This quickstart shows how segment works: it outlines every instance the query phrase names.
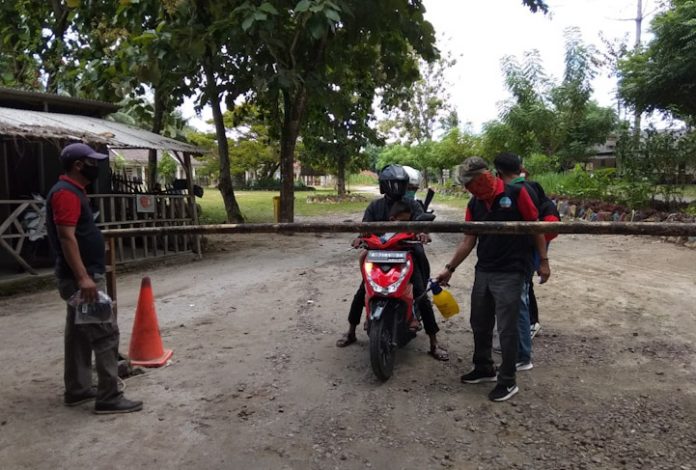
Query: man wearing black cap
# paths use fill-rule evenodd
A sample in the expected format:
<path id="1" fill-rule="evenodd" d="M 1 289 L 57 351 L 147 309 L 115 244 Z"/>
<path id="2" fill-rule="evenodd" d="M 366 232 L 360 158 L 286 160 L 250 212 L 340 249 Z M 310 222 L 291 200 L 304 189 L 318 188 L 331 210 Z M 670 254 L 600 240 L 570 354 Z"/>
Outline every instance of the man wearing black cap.
<path id="1" fill-rule="evenodd" d="M 463 383 L 497 382 L 496 386 L 489 394 L 490 400 L 498 402 L 507 400 L 519 392 L 516 382 L 516 368 L 519 336 L 518 319 L 523 284 L 531 262 L 532 247 L 536 246 L 542 258 L 539 274 L 543 283 L 551 275 L 543 236 L 483 234 L 478 236 L 467 234 L 458 246 L 451 260 L 437 277 L 439 283 L 446 284 L 456 269 L 476 247 L 478 256 L 471 296 L 471 314 L 470 321 L 474 337 L 473 370 L 460 378 Z M 458 171 L 458 179 L 473 196 L 468 205 L 466 215 L 466 221 L 536 221 L 539 213 L 525 188 L 508 185 L 491 174 L 485 161 L 479 157 L 470 157 L 463 162 Z M 492 357 L 492 333 L 496 319 L 502 348 L 502 363 L 497 372 Z"/>
<path id="2" fill-rule="evenodd" d="M 88 303 L 97 301 L 99 290 L 104 290 L 105 248 L 103 237 L 95 222 L 85 190 L 86 186 L 96 180 L 99 172 L 98 163 L 109 156 L 97 152 L 86 144 L 75 143 L 66 146 L 59 157 L 65 173 L 53 187 L 46 198 L 47 224 L 48 237 L 56 258 L 55 272 L 61 297 L 66 301 L 79 290 L 82 298 Z M 75 406 L 96 398 L 94 411 L 98 414 L 124 413 L 142 410 L 142 402 L 127 400 L 118 389 L 118 354 L 119 330 L 115 320 L 111 323 L 75 324 L 75 307 L 68 305 L 65 332 L 64 378 L 65 384 L 64 403 L 68 406 Z M 91 374 L 92 352 L 94 352 L 99 387 L 93 387 Z"/>

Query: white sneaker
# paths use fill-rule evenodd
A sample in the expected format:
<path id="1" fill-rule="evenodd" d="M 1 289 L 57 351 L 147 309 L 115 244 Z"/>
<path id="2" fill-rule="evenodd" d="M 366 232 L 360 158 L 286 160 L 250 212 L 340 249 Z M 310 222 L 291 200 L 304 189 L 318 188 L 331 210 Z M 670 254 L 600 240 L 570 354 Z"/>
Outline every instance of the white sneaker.
<path id="1" fill-rule="evenodd" d="M 536 322 L 530 326 L 530 332 L 532 340 L 540 331 L 541 329 L 541 327 L 540 323 Z"/>
<path id="2" fill-rule="evenodd" d="M 533 368 L 533 364 L 530 360 L 529 362 L 518 362 L 516 365 L 516 370 L 519 371 L 527 371 L 532 369 Z"/>

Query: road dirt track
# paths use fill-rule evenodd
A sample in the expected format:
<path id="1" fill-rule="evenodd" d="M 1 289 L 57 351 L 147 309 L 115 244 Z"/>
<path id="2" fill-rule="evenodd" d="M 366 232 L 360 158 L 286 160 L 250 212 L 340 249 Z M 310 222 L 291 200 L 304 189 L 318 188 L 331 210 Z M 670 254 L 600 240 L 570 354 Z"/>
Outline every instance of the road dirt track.
<path id="1" fill-rule="evenodd" d="M 62 338 L 64 306 L 54 291 L 0 300 L 0 466 L 4 469 L 94 468 L 301 469 L 529 468 L 533 469 L 696 468 L 696 251 L 646 238 L 563 236 L 551 248 L 552 281 L 537 288 L 543 329 L 534 342 L 534 370 L 518 374 L 520 393 L 509 402 L 494 405 L 486 397 L 491 385 L 461 385 L 458 377 L 469 369 L 473 343 L 468 321 L 468 293 L 473 280 L 473 255 L 454 274 L 452 291 L 465 312 L 448 321 L 440 321 L 441 339 L 450 352 L 451 362 L 440 364 L 426 354 L 427 342 L 423 334 L 398 353 L 394 377 L 381 384 L 370 371 L 366 336 L 360 327 L 358 343 L 341 350 L 333 344 L 346 327 L 347 310 L 359 280 L 356 252 L 349 250 L 350 235 L 312 235 L 215 237 L 211 243 L 218 250 L 184 266 L 165 266 L 119 277 L 119 306 L 122 351 L 127 351 L 140 278 L 147 273 L 152 279 L 164 343 L 175 351 L 171 365 L 126 380 L 128 396 L 146 401 L 143 412 L 120 416 L 94 416 L 87 405 L 69 409 L 62 406 Z M 447 262 L 460 236 L 442 233 L 427 249 L 435 274 Z M 454 220 L 455 214 L 443 212 L 437 220 Z"/>

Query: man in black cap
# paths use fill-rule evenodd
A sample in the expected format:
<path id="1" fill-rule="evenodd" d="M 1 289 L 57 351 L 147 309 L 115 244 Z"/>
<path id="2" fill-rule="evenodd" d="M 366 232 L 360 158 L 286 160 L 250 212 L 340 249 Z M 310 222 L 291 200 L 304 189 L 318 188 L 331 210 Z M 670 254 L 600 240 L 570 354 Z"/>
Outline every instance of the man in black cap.
<path id="1" fill-rule="evenodd" d="M 46 214 L 48 237 L 56 258 L 55 272 L 61 297 L 66 301 L 79 290 L 82 298 L 87 304 L 98 300 L 98 290 L 103 291 L 105 282 L 105 244 L 101 233 L 95 222 L 85 190 L 86 186 L 96 180 L 99 173 L 99 161 L 109 157 L 97 152 L 86 144 L 76 143 L 65 146 L 59 156 L 65 173 L 53 187 L 46 198 Z M 76 310 L 68 304 L 65 333 L 64 379 L 65 383 L 64 403 L 68 406 L 75 406 L 96 398 L 94 411 L 98 414 L 124 413 L 142 410 L 142 402 L 127 400 L 118 389 L 118 354 L 119 332 L 116 322 L 104 323 L 75 324 Z M 99 387 L 93 387 L 91 373 L 92 353 L 94 352 Z"/>
<path id="2" fill-rule="evenodd" d="M 477 262 L 471 296 L 471 314 L 470 321 L 474 337 L 473 370 L 460 378 L 463 383 L 497 382 L 496 386 L 489 394 L 490 400 L 498 402 L 507 400 L 519 392 L 516 382 L 516 368 L 519 336 L 518 319 L 523 284 L 531 264 L 532 248 L 536 246 L 543 260 L 538 271 L 543 283 L 551 275 L 543 236 L 483 234 L 478 236 L 467 234 L 457 248 L 451 260 L 437 277 L 438 282 L 446 284 L 457 267 L 466 259 L 473 249 L 477 248 Z M 492 175 L 485 160 L 479 157 L 470 157 L 463 162 L 458 171 L 458 179 L 473 196 L 467 207 L 466 221 L 536 221 L 539 213 L 525 187 L 506 185 L 503 180 Z M 492 357 L 492 333 L 496 319 L 502 348 L 502 363 L 497 372 Z"/>

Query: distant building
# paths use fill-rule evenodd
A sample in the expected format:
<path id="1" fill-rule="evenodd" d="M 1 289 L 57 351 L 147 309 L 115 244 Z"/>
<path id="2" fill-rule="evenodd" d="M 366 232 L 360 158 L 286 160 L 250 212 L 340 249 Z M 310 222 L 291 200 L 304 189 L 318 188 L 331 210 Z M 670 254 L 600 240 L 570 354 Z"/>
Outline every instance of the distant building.
<path id="1" fill-rule="evenodd" d="M 605 142 L 594 147 L 592 156 L 588 160 L 588 169 L 615 168 L 616 166 L 616 149 L 618 137 L 614 135 L 610 135 Z"/>

